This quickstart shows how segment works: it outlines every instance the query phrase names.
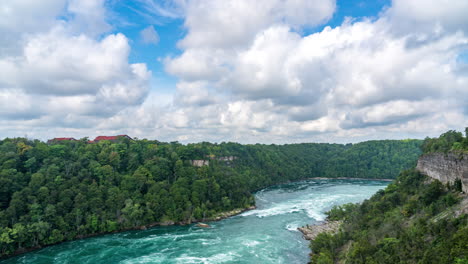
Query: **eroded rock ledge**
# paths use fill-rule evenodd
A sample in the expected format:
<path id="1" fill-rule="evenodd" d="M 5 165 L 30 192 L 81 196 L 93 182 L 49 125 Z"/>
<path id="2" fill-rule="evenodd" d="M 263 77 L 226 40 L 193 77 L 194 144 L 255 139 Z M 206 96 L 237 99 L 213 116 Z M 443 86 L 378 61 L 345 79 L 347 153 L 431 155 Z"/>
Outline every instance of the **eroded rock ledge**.
<path id="1" fill-rule="evenodd" d="M 462 182 L 462 188 L 465 193 L 468 192 L 468 154 L 462 153 L 450 153 L 435 153 L 425 154 L 420 157 L 417 164 L 417 169 L 421 172 L 432 178 L 440 181 L 445 184 L 446 183 L 452 183 L 459 178 Z"/>
<path id="2" fill-rule="evenodd" d="M 301 227 L 297 228 L 303 235 L 304 239 L 309 240 L 314 240 L 318 235 L 319 234 L 324 232 L 332 234 L 337 233 L 342 223 L 342 221 L 326 221 L 316 225 L 308 225 Z"/>

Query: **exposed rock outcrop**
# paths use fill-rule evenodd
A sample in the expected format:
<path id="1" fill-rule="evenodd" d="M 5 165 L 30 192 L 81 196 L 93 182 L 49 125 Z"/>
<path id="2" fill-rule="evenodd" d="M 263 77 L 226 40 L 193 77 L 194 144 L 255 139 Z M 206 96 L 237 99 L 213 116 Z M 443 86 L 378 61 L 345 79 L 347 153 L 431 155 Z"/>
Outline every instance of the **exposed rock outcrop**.
<path id="1" fill-rule="evenodd" d="M 432 178 L 440 181 L 444 184 L 448 182 L 452 184 L 456 179 L 460 179 L 462 183 L 462 189 L 466 194 L 468 191 L 468 154 L 460 153 L 432 153 L 423 155 L 418 159 L 417 169 L 421 172 Z"/>
<path id="2" fill-rule="evenodd" d="M 338 232 L 339 229 L 341 225 L 342 221 L 329 221 L 321 224 L 315 225 L 307 225 L 303 227 L 299 227 L 298 229 L 302 234 L 303 232 L 303 237 L 307 240 L 314 240 L 318 235 L 319 234 L 324 232 L 333 234 L 337 232 Z"/>
<path id="3" fill-rule="evenodd" d="M 224 212 L 219 213 L 213 217 L 208 219 L 207 221 L 218 221 L 232 216 L 237 215 L 241 213 L 246 211 L 255 209 L 257 207 L 253 206 L 251 206 L 247 208 L 243 208 L 235 209 L 230 211 Z"/>
<path id="4" fill-rule="evenodd" d="M 190 160 L 191 165 L 197 167 L 209 166 L 210 160 L 211 160 L 215 160 L 223 162 L 227 165 L 232 165 L 233 161 L 238 158 L 235 156 L 225 156 L 217 157 L 214 155 L 208 155 L 206 156 L 209 160 L 204 160 L 206 159 L 200 160 Z"/>
<path id="5" fill-rule="evenodd" d="M 191 162 L 192 166 L 199 167 L 205 166 L 209 166 L 209 160 L 191 160 Z"/>

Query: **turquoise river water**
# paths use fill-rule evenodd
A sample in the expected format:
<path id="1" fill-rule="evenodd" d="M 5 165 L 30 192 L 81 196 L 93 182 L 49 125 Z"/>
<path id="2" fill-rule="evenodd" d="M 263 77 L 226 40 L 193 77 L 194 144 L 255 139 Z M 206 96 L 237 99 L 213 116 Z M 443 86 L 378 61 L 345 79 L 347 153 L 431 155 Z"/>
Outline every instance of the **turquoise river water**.
<path id="1" fill-rule="evenodd" d="M 352 180 L 308 180 L 299 182 L 284 184 L 268 188 L 256 193 L 257 209 L 217 222 L 210 222 L 211 228 L 199 228 L 193 225 L 185 226 L 156 227 L 142 231 L 130 231 L 63 243 L 2 261 L 1 264 L 24 263 L 38 264 L 61 263 L 97 264 L 102 263 L 111 264 L 116 263 L 125 264 L 148 263 L 244 263 L 307 263 L 310 250 L 308 246 L 309 242 L 302 239 L 301 233 L 297 231 L 297 227 L 324 220 L 326 211 L 333 206 L 350 202 L 360 202 L 386 186 L 389 182 Z"/>

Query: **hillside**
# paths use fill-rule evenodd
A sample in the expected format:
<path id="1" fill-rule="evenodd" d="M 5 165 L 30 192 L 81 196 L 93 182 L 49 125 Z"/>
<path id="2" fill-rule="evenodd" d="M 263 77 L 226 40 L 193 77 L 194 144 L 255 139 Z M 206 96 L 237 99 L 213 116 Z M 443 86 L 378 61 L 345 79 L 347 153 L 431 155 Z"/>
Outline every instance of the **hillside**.
<path id="1" fill-rule="evenodd" d="M 343 220 L 340 231 L 335 235 L 321 233 L 311 244 L 312 253 L 311 258 L 311 263 L 468 263 L 468 196 L 463 191 L 464 187 L 463 183 L 467 173 L 468 161 L 465 154 L 468 137 L 463 137 L 460 132 L 450 131 L 435 139 L 426 139 L 423 145 L 424 154 L 419 160 L 417 169 L 404 170 L 393 183 L 360 205 L 350 204 L 334 208 L 328 212 L 328 220 Z"/>
<path id="2" fill-rule="evenodd" d="M 336 144 L 244 145 L 234 143 L 223 143 L 219 144 L 203 143 L 184 145 L 174 142 L 168 143 L 146 140 L 131 140 L 123 137 L 118 143 L 105 140 L 92 144 L 86 139 L 75 141 L 63 141 L 49 144 L 39 141 L 17 138 L 0 140 L 0 251 L 3 256 L 33 248 L 97 234 L 113 232 L 157 224 L 187 223 L 212 217 L 218 213 L 251 206 L 254 202 L 252 191 L 277 183 L 313 177 L 394 178 L 400 170 L 414 166 L 420 153 L 419 148 L 422 142 L 418 140 L 391 141 L 387 140 L 344 145 Z"/>

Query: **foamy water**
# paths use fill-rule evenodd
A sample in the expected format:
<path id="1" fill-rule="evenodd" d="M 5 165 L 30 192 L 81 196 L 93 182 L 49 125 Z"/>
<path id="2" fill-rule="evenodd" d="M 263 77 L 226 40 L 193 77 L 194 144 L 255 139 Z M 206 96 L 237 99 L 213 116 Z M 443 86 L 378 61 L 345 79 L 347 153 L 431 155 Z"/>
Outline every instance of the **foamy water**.
<path id="1" fill-rule="evenodd" d="M 257 209 L 249 211 L 237 216 L 217 222 L 210 223 L 211 228 L 199 228 L 194 226 L 170 227 L 157 227 L 146 230 L 124 232 L 60 244 L 0 262 L 1 264 L 20 263 L 90 263 L 118 263 L 125 264 L 150 263 L 307 263 L 309 250 L 308 243 L 296 229 L 301 226 L 325 219 L 325 212 L 333 206 L 350 202 L 360 202 L 386 186 L 388 182 L 348 180 L 311 180 L 267 188 L 256 194 Z"/>

